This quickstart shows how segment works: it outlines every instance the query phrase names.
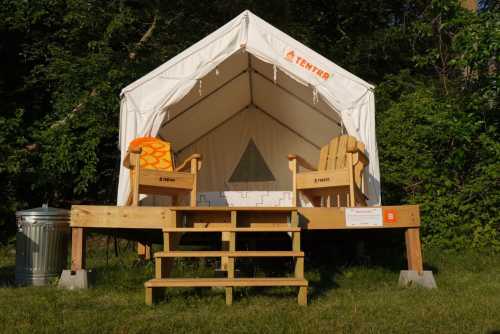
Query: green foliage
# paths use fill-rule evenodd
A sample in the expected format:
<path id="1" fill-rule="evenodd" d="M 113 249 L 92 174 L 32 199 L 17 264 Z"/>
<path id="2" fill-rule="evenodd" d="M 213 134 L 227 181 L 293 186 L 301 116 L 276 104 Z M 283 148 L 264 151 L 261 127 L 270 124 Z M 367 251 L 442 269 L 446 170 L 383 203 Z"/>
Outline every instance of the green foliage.
<path id="1" fill-rule="evenodd" d="M 26 163 L 27 157 L 26 151 L 20 147 L 26 143 L 25 137 L 18 133 L 19 129 L 22 125 L 22 110 L 17 110 L 11 115 L 0 115 L 0 183 L 2 187 L 0 194 L 0 217 L 6 217 L 0 220 L 0 240 L 6 237 L 13 229 L 13 213 L 23 204 L 22 193 L 19 193 L 19 182 L 21 182 L 23 175 L 23 165 Z M 3 226 L 10 222 L 10 228 Z"/>
<path id="2" fill-rule="evenodd" d="M 433 1 L 387 0 L 361 1 L 279 0 L 261 1 L 249 0 L 200 2 L 185 0 L 164 1 L 150 0 L 87 1 L 77 0 L 0 0 L 0 98 L 3 109 L 0 119 L 0 179 L 2 183 L 0 198 L 0 229 L 5 232 L 5 223 L 13 230 L 13 211 L 47 202 L 52 205 L 66 207 L 75 202 L 114 203 L 119 161 L 117 148 L 119 95 L 121 89 L 219 27 L 247 8 L 357 75 L 376 84 L 378 134 L 384 203 L 421 203 L 426 243 L 446 247 L 461 248 L 470 247 L 499 249 L 499 111 L 499 65 L 500 21 L 498 4 L 494 1 L 482 1 L 480 14 L 463 10 L 457 0 Z M 152 34 L 143 42 L 139 41 L 154 24 Z"/>
<path id="3" fill-rule="evenodd" d="M 433 18 L 432 25 L 418 22 L 412 27 L 414 39 L 428 46 L 426 50 L 413 57 L 420 72 L 405 70 L 396 75 L 387 76 L 377 89 L 378 105 L 378 132 L 384 199 L 387 203 L 421 203 L 424 237 L 426 243 L 444 247 L 492 249 L 500 251 L 500 155 L 498 99 L 500 77 L 497 69 L 500 38 L 500 14 L 487 11 L 479 15 L 472 15 L 455 6 L 437 2 L 424 14 Z M 426 74 L 433 70 L 435 75 Z"/>
<path id="4" fill-rule="evenodd" d="M 424 241 L 441 246 L 462 248 L 469 247 L 500 249 L 498 230 L 500 219 L 498 209 L 500 205 L 500 167 L 500 143 L 492 139 L 495 134 L 492 128 L 485 132 L 482 121 L 474 115 L 464 111 L 462 105 L 455 97 L 441 96 L 434 87 L 425 84 L 409 77 L 408 72 L 396 77 L 390 77 L 378 87 L 382 101 L 387 98 L 383 94 L 390 94 L 394 89 L 405 92 L 394 101 L 389 101 L 387 108 L 379 111 L 378 133 L 382 175 L 382 181 L 384 185 L 384 202 L 421 204 L 424 236 Z M 411 80 L 415 80 L 412 90 L 399 86 L 403 80 L 406 87 Z"/>

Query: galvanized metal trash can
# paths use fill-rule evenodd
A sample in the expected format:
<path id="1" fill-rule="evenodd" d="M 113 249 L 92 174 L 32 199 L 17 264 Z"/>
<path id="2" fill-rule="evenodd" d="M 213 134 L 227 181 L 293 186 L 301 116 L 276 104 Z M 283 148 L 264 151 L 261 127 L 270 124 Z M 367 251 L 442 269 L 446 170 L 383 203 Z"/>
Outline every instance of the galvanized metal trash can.
<path id="1" fill-rule="evenodd" d="M 57 209 L 43 205 L 42 207 L 16 212 L 17 225 L 16 242 L 16 265 L 15 278 L 16 284 L 41 286 L 49 283 L 51 279 L 58 277 L 66 266 L 67 262 L 69 231 L 69 210 Z"/>

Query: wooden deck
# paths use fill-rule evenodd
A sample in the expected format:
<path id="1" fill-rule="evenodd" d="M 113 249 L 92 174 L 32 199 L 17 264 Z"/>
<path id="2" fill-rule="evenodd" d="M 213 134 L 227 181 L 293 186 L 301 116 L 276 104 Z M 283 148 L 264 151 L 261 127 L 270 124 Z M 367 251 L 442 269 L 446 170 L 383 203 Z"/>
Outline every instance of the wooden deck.
<path id="1" fill-rule="evenodd" d="M 297 225 L 302 231 L 313 230 L 368 229 L 404 229 L 408 264 L 408 270 L 423 271 L 420 239 L 420 214 L 418 205 L 392 206 L 385 206 L 379 207 L 382 213 L 383 221 L 377 226 L 347 226 L 346 221 L 346 208 L 341 207 L 321 208 L 315 208 L 239 207 L 126 207 L 104 206 L 87 206 L 77 205 L 72 207 L 71 212 L 72 242 L 72 271 L 85 268 L 86 239 L 85 235 L 87 230 L 110 230 L 129 229 L 158 230 L 164 232 L 208 232 L 212 229 L 216 231 L 239 232 L 261 232 L 281 230 L 294 233 Z M 234 227 L 231 222 L 237 215 L 238 227 Z M 298 218 L 298 223 L 290 222 L 291 216 Z M 289 214 L 296 211 L 294 215 Z"/>

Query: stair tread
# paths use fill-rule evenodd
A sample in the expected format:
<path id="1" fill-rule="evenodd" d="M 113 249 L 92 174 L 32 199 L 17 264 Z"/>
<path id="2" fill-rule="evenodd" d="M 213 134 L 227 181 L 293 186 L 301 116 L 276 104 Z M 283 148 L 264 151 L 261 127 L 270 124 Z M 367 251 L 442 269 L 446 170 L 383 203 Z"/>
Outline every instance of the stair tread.
<path id="1" fill-rule="evenodd" d="M 158 287 L 196 287 L 231 286 L 308 286 L 308 281 L 302 278 L 284 277 L 273 277 L 271 278 L 175 278 L 153 279 L 145 282 L 145 287 L 151 288 Z"/>
<path id="2" fill-rule="evenodd" d="M 165 232 L 300 232 L 300 227 L 295 227 L 285 226 L 287 227 L 279 226 L 274 227 L 236 227 L 238 228 L 230 227 L 164 227 L 163 230 Z"/>
<path id="3" fill-rule="evenodd" d="M 229 212 L 234 211 L 246 213 L 248 212 L 252 213 L 257 212 L 286 213 L 297 211 L 297 207 L 266 207 L 244 206 L 238 207 L 218 206 L 202 207 L 178 206 L 169 207 L 170 210 L 174 211 L 183 212 L 181 211 L 190 212 Z"/>
<path id="4" fill-rule="evenodd" d="M 168 252 L 157 252 L 153 255 L 156 257 L 304 257 L 304 252 L 288 251 L 223 251 L 172 251 Z"/>

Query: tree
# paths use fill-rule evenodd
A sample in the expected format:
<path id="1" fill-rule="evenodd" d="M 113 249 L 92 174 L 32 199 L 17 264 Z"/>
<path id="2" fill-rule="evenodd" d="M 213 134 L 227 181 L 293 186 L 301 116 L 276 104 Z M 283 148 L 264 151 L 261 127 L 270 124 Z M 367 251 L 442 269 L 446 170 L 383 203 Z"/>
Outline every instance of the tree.
<path id="1" fill-rule="evenodd" d="M 200 2 L 187 0 L 159 1 L 118 0 L 108 1 L 56 0 L 0 0 L 0 94 L 3 110 L 0 116 L 0 178 L 3 190 L 0 196 L 0 226 L 7 222 L 12 229 L 15 210 L 47 203 L 64 208 L 75 202 L 114 203 L 119 162 L 117 146 L 120 90 L 210 33 L 244 10 L 249 9 L 269 22 L 352 72 L 376 85 L 378 138 L 381 160 L 383 199 L 386 204 L 422 203 L 425 242 L 446 247 L 498 247 L 499 168 L 498 57 L 500 22 L 498 3 L 494 1 L 480 1 L 480 13 L 472 13 L 462 8 L 458 0 L 422 1 L 399 0 L 349 1 L 249 0 Z"/>

